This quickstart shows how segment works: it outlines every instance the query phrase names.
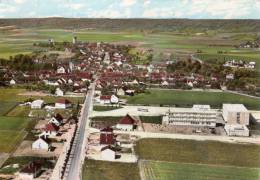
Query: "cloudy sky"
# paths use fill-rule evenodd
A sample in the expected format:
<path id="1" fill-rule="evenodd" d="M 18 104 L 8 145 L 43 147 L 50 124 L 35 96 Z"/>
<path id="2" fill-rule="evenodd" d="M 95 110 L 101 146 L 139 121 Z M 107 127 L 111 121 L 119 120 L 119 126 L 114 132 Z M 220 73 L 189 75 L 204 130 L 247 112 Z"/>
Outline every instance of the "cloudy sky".
<path id="1" fill-rule="evenodd" d="M 35 17 L 69 17 L 110 18 L 188 18 L 219 19 L 228 19 L 232 18 L 241 19 L 260 19 L 260 0 L 0 0 L 0 18 L 12 18 Z"/>

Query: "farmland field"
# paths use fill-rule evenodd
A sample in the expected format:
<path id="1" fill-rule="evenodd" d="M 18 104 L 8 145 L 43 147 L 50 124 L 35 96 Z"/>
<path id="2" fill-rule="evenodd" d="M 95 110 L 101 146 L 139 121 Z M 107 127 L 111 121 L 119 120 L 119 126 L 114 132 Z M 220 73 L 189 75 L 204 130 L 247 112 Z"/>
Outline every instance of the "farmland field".
<path id="1" fill-rule="evenodd" d="M 108 162 L 104 161 L 86 160 L 83 169 L 83 180 L 140 180 L 138 167 L 137 164 L 129 163 L 128 163 Z"/>
<path id="2" fill-rule="evenodd" d="M 141 161 L 141 170 L 145 176 L 145 180 L 259 180 L 260 176 L 259 171 L 260 173 L 260 168 L 246 168 L 227 166 L 219 166 L 200 164 L 193 164 L 179 163 L 167 162 L 145 161 Z"/>
<path id="3" fill-rule="evenodd" d="M 141 94 L 131 97 L 128 98 L 128 103 L 133 104 L 142 104 L 146 105 L 153 104 L 170 105 L 174 105 L 184 107 L 190 107 L 194 104 L 208 104 L 212 106 L 213 107 L 221 107 L 223 103 L 240 103 L 245 105 L 248 109 L 252 109 L 259 110 L 260 108 L 260 100 L 244 96 L 229 93 L 223 92 L 197 92 L 191 91 L 171 90 L 151 90 L 147 93 Z"/>
<path id="4" fill-rule="evenodd" d="M 157 139 L 140 139 L 137 143 L 135 150 L 138 155 L 141 158 L 139 159 L 164 161 L 186 163 L 205 164 L 233 166 L 247 167 L 251 167 L 260 168 L 260 146 L 248 144 L 237 144 L 227 143 L 212 141 L 197 141 L 191 140 Z"/>

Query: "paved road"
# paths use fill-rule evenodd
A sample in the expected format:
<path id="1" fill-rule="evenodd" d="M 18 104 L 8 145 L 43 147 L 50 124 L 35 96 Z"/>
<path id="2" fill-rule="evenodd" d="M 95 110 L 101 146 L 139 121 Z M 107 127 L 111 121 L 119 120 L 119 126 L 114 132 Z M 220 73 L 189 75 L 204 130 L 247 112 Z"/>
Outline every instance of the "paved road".
<path id="1" fill-rule="evenodd" d="M 77 180 L 81 179 L 81 169 L 84 162 L 85 156 L 85 152 L 87 137 L 86 138 L 87 131 L 86 131 L 89 125 L 88 118 L 89 113 L 92 108 L 92 101 L 95 89 L 95 83 L 91 84 L 90 89 L 87 95 L 81 112 L 81 116 L 79 119 L 79 127 L 77 131 L 74 143 L 74 145 L 72 148 L 71 155 L 70 153 L 69 160 L 68 169 L 66 169 L 64 179 L 71 180 Z"/>
<path id="2" fill-rule="evenodd" d="M 128 134 L 138 136 L 141 138 L 159 138 L 178 139 L 185 139 L 194 140 L 203 141 L 207 140 L 224 142 L 235 143 L 242 143 L 255 144 L 259 145 L 260 143 L 260 137 L 231 137 L 227 136 L 201 135 L 189 135 L 183 134 L 165 133 L 155 133 L 149 132 L 131 131 L 114 131 L 115 134 Z"/>

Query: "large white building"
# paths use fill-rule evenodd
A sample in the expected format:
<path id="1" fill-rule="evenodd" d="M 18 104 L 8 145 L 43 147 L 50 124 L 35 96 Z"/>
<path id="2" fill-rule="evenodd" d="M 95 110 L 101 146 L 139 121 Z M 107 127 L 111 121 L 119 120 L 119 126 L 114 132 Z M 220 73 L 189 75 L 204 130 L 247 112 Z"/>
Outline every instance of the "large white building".
<path id="1" fill-rule="evenodd" d="M 250 114 L 249 112 L 243 104 L 223 104 L 223 110 L 222 115 L 225 122 L 226 123 L 224 128 L 226 132 L 229 136 L 249 136 L 249 130 L 247 127 L 249 124 L 249 120 Z"/>
<path id="2" fill-rule="evenodd" d="M 34 109 L 41 109 L 43 107 L 44 103 L 44 101 L 40 99 L 38 100 L 34 100 L 31 104 L 31 108 Z"/>
<path id="3" fill-rule="evenodd" d="M 209 105 L 194 105 L 193 108 L 185 108 L 177 109 L 177 108 L 173 110 L 168 112 L 164 117 L 163 115 L 163 119 L 162 123 L 166 125 L 188 126 L 203 127 L 210 127 L 214 128 L 216 126 L 217 116 L 218 114 L 216 110 L 212 110 Z"/>

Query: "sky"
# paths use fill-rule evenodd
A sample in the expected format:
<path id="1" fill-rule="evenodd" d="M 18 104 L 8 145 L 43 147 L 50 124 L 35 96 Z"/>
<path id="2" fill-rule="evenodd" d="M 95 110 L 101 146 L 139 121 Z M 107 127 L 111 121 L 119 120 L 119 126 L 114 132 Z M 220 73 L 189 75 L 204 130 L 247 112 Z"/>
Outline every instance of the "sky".
<path id="1" fill-rule="evenodd" d="M 28 18 L 32 17 L 36 18 L 45 17 L 59 17 L 90 18 L 180 18 L 203 19 L 260 19 L 260 0 L 0 0 L 0 18 Z"/>

